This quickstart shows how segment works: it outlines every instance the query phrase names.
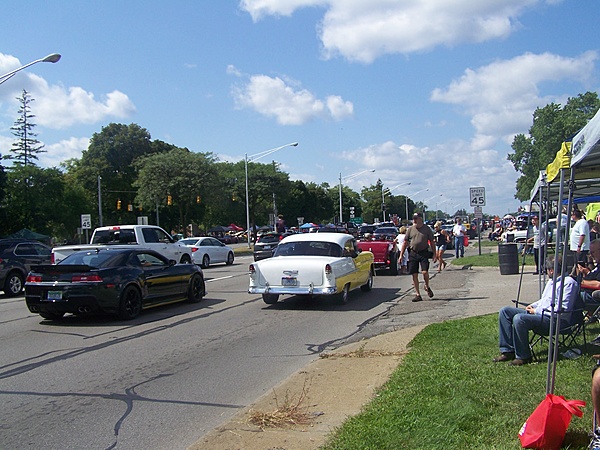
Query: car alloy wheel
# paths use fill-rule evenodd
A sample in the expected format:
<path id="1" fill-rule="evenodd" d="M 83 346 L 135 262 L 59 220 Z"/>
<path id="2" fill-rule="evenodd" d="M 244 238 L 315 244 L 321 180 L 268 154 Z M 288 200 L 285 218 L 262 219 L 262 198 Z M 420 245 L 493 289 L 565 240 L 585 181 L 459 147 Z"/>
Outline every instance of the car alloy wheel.
<path id="1" fill-rule="evenodd" d="M 134 286 L 129 286 L 123 291 L 119 307 L 119 318 L 123 320 L 131 320 L 135 318 L 140 314 L 142 307 L 142 300 L 140 291 Z"/>
<path id="2" fill-rule="evenodd" d="M 205 294 L 205 288 L 204 281 L 201 275 L 195 273 L 190 280 L 188 291 L 188 301 L 192 303 L 200 302 Z"/>

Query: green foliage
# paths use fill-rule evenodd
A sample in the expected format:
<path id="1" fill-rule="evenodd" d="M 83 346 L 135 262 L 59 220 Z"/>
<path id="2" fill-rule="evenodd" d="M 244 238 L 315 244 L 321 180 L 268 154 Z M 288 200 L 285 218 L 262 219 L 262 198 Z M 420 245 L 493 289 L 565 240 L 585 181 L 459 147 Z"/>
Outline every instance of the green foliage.
<path id="1" fill-rule="evenodd" d="M 11 128 L 13 134 L 17 139 L 10 150 L 13 155 L 5 155 L 4 158 L 13 161 L 13 167 L 33 165 L 37 167 L 38 154 L 46 152 L 41 144 L 36 138 L 37 134 L 33 130 L 36 125 L 32 119 L 36 117 L 31 112 L 30 103 L 34 100 L 24 88 L 21 96 L 16 99 L 21 103 L 18 111 L 19 117 Z"/>
<path id="2" fill-rule="evenodd" d="M 521 449 L 517 433 L 528 416 L 545 396 L 546 363 L 536 363 L 518 368 L 491 361 L 498 351 L 498 314 L 492 314 L 467 319 L 448 321 L 426 327 L 410 344 L 410 350 L 387 383 L 361 414 L 350 419 L 334 433 L 323 449 L 368 449 L 377 450 L 405 448 L 416 449 Z M 582 399 L 590 403 L 590 370 L 595 363 L 588 355 L 575 360 L 558 360 L 555 392 L 569 399 Z M 583 419 L 573 418 L 564 445 L 572 449 L 584 449 L 588 442 L 587 433 L 591 428 L 591 410 L 588 406 Z M 547 348 L 537 349 L 542 356 Z"/>
<path id="3" fill-rule="evenodd" d="M 132 188 L 136 189 L 135 206 L 144 210 L 153 210 L 157 204 L 163 209 L 176 211 L 176 215 L 170 217 L 171 223 L 164 226 L 178 229 L 187 226 L 192 216 L 197 224 L 202 220 L 203 210 L 197 200 L 202 198 L 215 189 L 216 182 L 215 159 L 211 153 L 195 153 L 185 149 L 174 147 L 170 150 L 138 158 L 134 164 L 138 172 L 137 178 L 132 184 Z M 171 205 L 168 205 L 168 197 L 171 197 Z"/>
<path id="4" fill-rule="evenodd" d="M 570 139 L 577 132 L 593 117 L 600 107 L 600 100 L 597 94 L 591 91 L 573 98 L 569 98 L 566 105 L 562 107 L 558 104 L 552 103 L 542 108 L 537 108 L 533 115 L 533 122 L 528 135 L 519 134 L 513 139 L 512 148 L 514 152 L 509 154 L 507 158 L 513 165 L 516 171 L 522 174 L 517 180 L 515 198 L 524 201 L 529 200 L 531 190 L 539 176 L 540 170 L 545 170 L 547 166 L 554 158 L 562 143 Z"/>

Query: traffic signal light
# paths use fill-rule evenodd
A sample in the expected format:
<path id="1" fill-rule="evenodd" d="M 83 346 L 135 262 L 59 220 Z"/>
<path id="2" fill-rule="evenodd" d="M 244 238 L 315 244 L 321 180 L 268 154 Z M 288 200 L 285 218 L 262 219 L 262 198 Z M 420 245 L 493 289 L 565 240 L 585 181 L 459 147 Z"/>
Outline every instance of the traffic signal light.
<path id="1" fill-rule="evenodd" d="M 119 198 L 117 201 L 117 210 L 121 210 L 121 201 Z"/>
<path id="2" fill-rule="evenodd" d="M 167 197 L 167 205 L 171 206 L 172 204 L 172 197 L 173 196 L 169 195 Z"/>
<path id="3" fill-rule="evenodd" d="M 201 198 L 199 194 L 196 198 L 196 202 L 197 204 L 201 203 Z"/>

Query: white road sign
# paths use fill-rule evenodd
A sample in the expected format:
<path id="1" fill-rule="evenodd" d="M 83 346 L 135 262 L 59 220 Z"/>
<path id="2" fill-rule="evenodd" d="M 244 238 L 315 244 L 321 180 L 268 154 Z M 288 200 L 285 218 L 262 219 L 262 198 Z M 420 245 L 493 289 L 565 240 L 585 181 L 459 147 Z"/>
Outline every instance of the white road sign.
<path id="1" fill-rule="evenodd" d="M 82 214 L 81 217 L 81 228 L 84 229 L 91 229 L 91 214 Z"/>
<path id="2" fill-rule="evenodd" d="M 485 187 L 471 187 L 470 190 L 470 206 L 486 206 L 485 193 Z"/>

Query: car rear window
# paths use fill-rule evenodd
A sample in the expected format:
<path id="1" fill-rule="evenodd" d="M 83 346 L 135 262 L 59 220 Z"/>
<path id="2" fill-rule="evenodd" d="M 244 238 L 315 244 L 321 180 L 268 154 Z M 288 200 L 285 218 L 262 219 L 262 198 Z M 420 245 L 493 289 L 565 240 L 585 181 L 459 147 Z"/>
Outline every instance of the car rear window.
<path id="1" fill-rule="evenodd" d="M 264 236 L 260 236 L 257 242 L 262 243 L 270 243 L 279 242 L 280 240 L 280 236 L 278 235 L 262 235 Z"/>
<path id="2" fill-rule="evenodd" d="M 321 256 L 342 257 L 343 249 L 337 244 L 328 242 L 316 241 L 304 241 L 302 242 L 296 242 L 280 243 L 275 253 L 275 256 Z"/>
<path id="3" fill-rule="evenodd" d="M 91 251 L 87 252 L 80 252 L 72 253 L 59 263 L 61 265 L 87 265 L 91 267 L 101 268 L 119 265 L 124 258 L 122 253 L 111 253 L 107 251 L 102 252 Z"/>

